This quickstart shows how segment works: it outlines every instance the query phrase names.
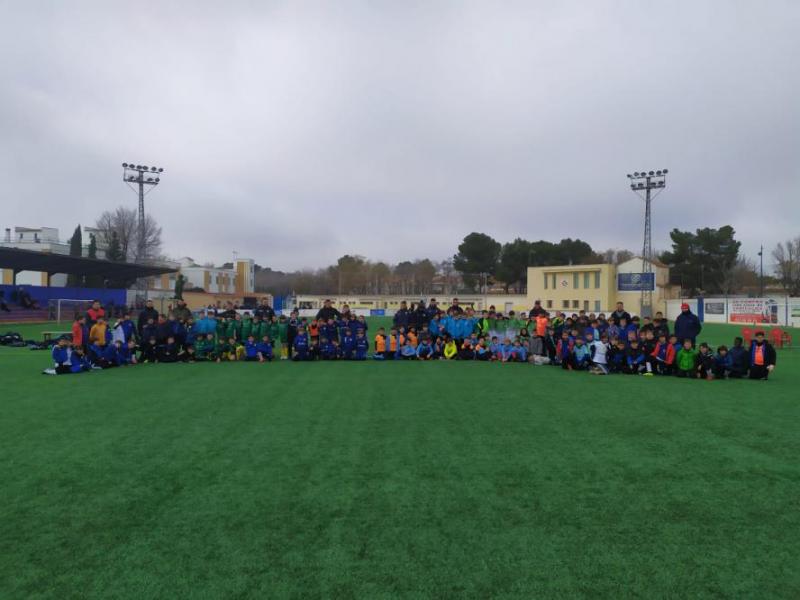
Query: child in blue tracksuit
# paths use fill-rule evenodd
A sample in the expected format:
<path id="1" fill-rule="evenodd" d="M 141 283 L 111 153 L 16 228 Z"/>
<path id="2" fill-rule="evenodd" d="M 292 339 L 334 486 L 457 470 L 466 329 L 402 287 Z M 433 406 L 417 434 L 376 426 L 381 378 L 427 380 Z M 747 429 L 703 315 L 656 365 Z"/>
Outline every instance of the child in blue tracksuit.
<path id="1" fill-rule="evenodd" d="M 493 336 L 491 339 L 491 342 L 489 346 L 490 358 L 492 360 L 496 360 L 503 361 L 503 346 L 499 341 L 497 336 Z"/>
<path id="2" fill-rule="evenodd" d="M 322 338 L 320 346 L 320 355 L 323 360 L 334 360 L 338 358 L 337 353 L 337 349 L 333 341 L 326 338 Z"/>
<path id="3" fill-rule="evenodd" d="M 53 368 L 44 369 L 43 374 L 51 375 L 68 374 L 72 373 L 71 355 L 76 351 L 69 349 L 67 338 L 59 338 L 57 343 L 52 347 L 51 356 L 54 364 Z"/>
<path id="4" fill-rule="evenodd" d="M 416 354 L 416 350 L 410 343 L 407 338 L 400 349 L 400 355 L 403 360 L 413 360 L 417 358 Z"/>
<path id="5" fill-rule="evenodd" d="M 591 363 L 591 350 L 589 346 L 585 344 L 583 338 L 578 337 L 575 341 L 572 351 L 572 368 L 579 370 L 587 370 Z"/>
<path id="6" fill-rule="evenodd" d="M 428 324 L 428 328 L 430 333 L 431 339 L 435 341 L 440 336 L 442 331 L 440 317 L 435 314 Z"/>
<path id="7" fill-rule="evenodd" d="M 115 329 L 121 329 L 125 344 L 134 339 L 136 332 L 136 325 L 130 318 L 130 314 L 125 314 L 122 319 L 115 324 Z"/>
<path id="8" fill-rule="evenodd" d="M 366 337 L 366 333 L 364 329 L 357 329 L 355 341 L 355 360 L 360 361 L 366 360 L 369 348 L 369 343 Z"/>
<path id="9" fill-rule="evenodd" d="M 731 365 L 729 373 L 729 378 L 742 378 L 747 376 L 749 368 L 750 357 L 749 352 L 743 347 L 743 339 L 737 336 L 734 340 L 734 344 L 730 349 L 728 353 L 731 360 Z"/>
<path id="10" fill-rule="evenodd" d="M 527 352 L 524 346 L 523 347 L 518 339 L 513 344 L 509 352 L 508 357 L 508 362 L 527 362 Z"/>
<path id="11" fill-rule="evenodd" d="M 295 354 L 292 360 L 299 361 L 305 361 L 310 360 L 309 347 L 309 339 L 305 327 L 298 325 L 296 334 L 293 341 L 293 347 Z"/>
<path id="12" fill-rule="evenodd" d="M 254 362 L 259 360 L 257 344 L 255 340 L 255 336 L 249 335 L 246 340 L 244 346 L 244 360 L 250 362 Z"/>
<path id="13" fill-rule="evenodd" d="M 345 360 L 352 360 L 355 349 L 355 339 L 350 328 L 348 327 L 343 330 L 343 334 L 341 338 L 341 346 L 342 358 Z"/>
<path id="14" fill-rule="evenodd" d="M 433 353 L 433 349 L 428 339 L 423 339 L 418 345 L 416 351 L 416 355 L 419 360 L 428 360 L 432 359 Z"/>
<path id="15" fill-rule="evenodd" d="M 260 342 L 256 344 L 257 356 L 260 362 L 271 362 L 273 358 L 273 348 L 269 336 L 265 335 Z"/>
<path id="16" fill-rule="evenodd" d="M 713 358 L 712 369 L 713 377 L 716 379 L 725 379 L 729 377 L 733 366 L 733 360 L 725 345 L 722 345 L 717 348 L 717 351 Z"/>

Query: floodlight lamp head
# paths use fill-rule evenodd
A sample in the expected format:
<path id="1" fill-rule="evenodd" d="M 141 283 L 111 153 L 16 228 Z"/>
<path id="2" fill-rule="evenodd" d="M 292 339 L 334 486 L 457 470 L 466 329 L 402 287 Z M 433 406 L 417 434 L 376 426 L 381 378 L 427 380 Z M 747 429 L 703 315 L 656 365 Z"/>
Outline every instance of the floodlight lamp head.
<path id="1" fill-rule="evenodd" d="M 164 169 L 163 168 L 159 168 L 158 171 L 160 173 L 164 171 Z"/>
<path id="2" fill-rule="evenodd" d="M 635 177 L 639 177 L 639 172 L 634 172 L 633 176 Z"/>
<path id="3" fill-rule="evenodd" d="M 128 166 L 128 163 L 122 163 L 122 167 L 125 168 L 129 167 Z"/>
<path id="4" fill-rule="evenodd" d="M 662 172 L 665 176 L 668 172 L 668 170 L 667 169 L 663 169 Z"/>
<path id="5" fill-rule="evenodd" d="M 160 182 L 160 178 L 156 177 L 158 178 L 155 178 L 155 182 L 157 183 Z"/>

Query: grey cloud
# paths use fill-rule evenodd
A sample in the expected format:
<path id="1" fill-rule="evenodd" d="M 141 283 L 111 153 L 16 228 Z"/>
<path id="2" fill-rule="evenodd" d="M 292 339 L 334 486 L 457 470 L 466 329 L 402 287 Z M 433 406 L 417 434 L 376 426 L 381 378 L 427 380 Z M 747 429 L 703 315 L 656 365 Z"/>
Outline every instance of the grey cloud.
<path id="1" fill-rule="evenodd" d="M 667 248 L 669 229 L 734 224 L 748 254 L 798 233 L 800 122 L 796 100 L 800 86 L 798 26 L 800 6 L 793 2 L 731 3 L 717 1 L 645 6 L 637 2 L 559 3 L 516 2 L 338 3 L 227 3 L 139 3 L 135 9 L 108 2 L 16 3 L 3 14 L 0 68 L 0 148 L 4 226 L 41 224 L 59 227 L 66 236 L 78 221 L 89 225 L 104 207 L 137 200 L 120 182 L 119 163 L 129 160 L 165 166 L 163 185 L 148 197 L 148 208 L 162 224 L 168 254 L 222 262 L 235 250 L 275 269 L 324 266 L 345 252 L 389 260 L 451 255 L 463 235 L 478 229 L 501 239 L 582 237 L 596 247 L 640 248 L 643 205 L 627 188 L 626 172 L 667 167 L 671 172 L 667 190 L 654 203 L 654 245 Z"/>

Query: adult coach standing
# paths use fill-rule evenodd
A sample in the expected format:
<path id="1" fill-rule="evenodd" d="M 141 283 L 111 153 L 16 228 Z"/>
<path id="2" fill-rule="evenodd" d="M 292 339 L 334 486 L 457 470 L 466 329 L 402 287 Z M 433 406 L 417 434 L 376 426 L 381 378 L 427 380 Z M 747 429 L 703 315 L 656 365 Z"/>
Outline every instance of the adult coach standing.
<path id="1" fill-rule="evenodd" d="M 624 308 L 624 304 L 621 302 L 616 302 L 616 310 L 610 315 L 610 319 L 615 325 L 619 326 L 621 319 L 625 318 L 627 323 L 631 323 L 631 316 Z"/>
<path id="2" fill-rule="evenodd" d="M 545 310 L 541 305 L 541 300 L 536 300 L 533 307 L 529 313 L 530 318 L 534 318 L 544 316 L 546 312 Z"/>
<path id="3" fill-rule="evenodd" d="M 262 298 L 261 302 L 254 311 L 254 315 L 271 322 L 272 317 L 275 316 L 275 312 L 272 306 L 268 303 L 267 298 Z"/>
<path id="4" fill-rule="evenodd" d="M 458 314 L 463 314 L 464 312 L 463 308 L 459 304 L 458 298 L 453 298 L 451 306 L 447 309 L 447 314 L 451 315 Z"/>
<path id="5" fill-rule="evenodd" d="M 327 322 L 328 319 L 338 320 L 341 316 L 339 311 L 332 306 L 332 302 L 330 299 L 326 299 L 322 308 L 318 312 L 316 318 L 318 320 L 322 319 Z"/>
<path id="6" fill-rule="evenodd" d="M 159 313 L 154 307 L 153 300 L 147 299 L 145 308 L 139 313 L 137 321 L 137 329 L 140 337 L 142 336 L 143 328 L 147 323 L 152 317 L 154 323 L 158 322 Z"/>
<path id="7" fill-rule="evenodd" d="M 689 305 L 686 303 L 681 304 L 681 313 L 676 319 L 674 333 L 681 344 L 687 339 L 691 340 L 692 344 L 695 344 L 696 338 L 702 330 L 702 326 L 699 319 L 695 314 L 691 312 Z"/>

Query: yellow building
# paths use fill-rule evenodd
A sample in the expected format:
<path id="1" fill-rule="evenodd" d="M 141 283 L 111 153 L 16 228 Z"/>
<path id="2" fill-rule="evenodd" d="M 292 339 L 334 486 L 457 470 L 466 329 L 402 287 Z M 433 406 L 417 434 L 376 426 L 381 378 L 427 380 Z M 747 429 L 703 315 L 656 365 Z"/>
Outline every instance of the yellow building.
<path id="1" fill-rule="evenodd" d="M 623 291 L 639 284 L 637 276 L 642 272 L 642 258 L 635 258 L 619 265 L 604 264 L 528 267 L 527 293 L 529 301 L 541 300 L 543 308 L 553 311 L 576 312 L 580 310 L 597 313 L 613 311 L 617 302 L 623 302 L 627 310 L 632 314 L 641 314 L 641 291 Z M 673 297 L 677 292 L 669 283 L 669 268 L 658 261 L 651 262 L 655 286 L 653 292 L 653 312 L 666 310 L 666 300 Z"/>

